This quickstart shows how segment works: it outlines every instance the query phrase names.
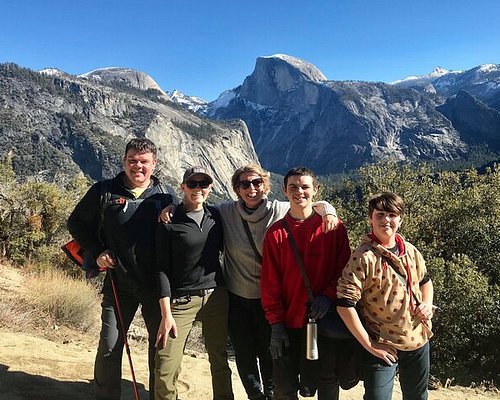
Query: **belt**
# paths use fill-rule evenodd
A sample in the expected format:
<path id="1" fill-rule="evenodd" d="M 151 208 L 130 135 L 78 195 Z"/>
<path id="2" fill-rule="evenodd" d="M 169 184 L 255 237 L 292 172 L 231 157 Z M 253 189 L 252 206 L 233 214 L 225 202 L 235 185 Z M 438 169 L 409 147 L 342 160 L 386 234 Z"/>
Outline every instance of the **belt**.
<path id="1" fill-rule="evenodd" d="M 211 288 L 207 289 L 203 289 L 185 290 L 176 291 L 172 298 L 174 298 L 187 295 L 192 296 L 204 296 L 209 294 L 213 292 L 215 288 Z"/>

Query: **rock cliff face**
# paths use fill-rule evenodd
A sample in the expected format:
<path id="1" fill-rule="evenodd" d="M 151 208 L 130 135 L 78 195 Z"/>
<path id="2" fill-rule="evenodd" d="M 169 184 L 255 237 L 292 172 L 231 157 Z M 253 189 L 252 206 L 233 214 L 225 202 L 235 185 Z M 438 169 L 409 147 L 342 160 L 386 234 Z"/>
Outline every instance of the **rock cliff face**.
<path id="1" fill-rule="evenodd" d="M 254 73 L 246 78 L 240 90 L 240 95 L 248 101 L 259 105 L 272 107 L 286 96 L 287 92 L 293 90 L 299 82 L 319 82 L 326 81 L 326 77 L 313 65 L 301 60 L 285 55 L 277 55 L 273 57 L 258 57 Z"/>
<path id="2" fill-rule="evenodd" d="M 86 78 L 98 83 L 119 83 L 142 90 L 155 89 L 153 90 L 163 91 L 152 77 L 140 71 L 127 68 L 112 67 L 110 68 L 106 68 L 98 69 L 78 76 L 81 78 Z"/>
<path id="3" fill-rule="evenodd" d="M 457 75 L 444 70 L 435 71 L 424 79 L 418 80 L 417 88 L 380 83 L 328 81 L 319 70 L 307 62 L 287 56 L 258 57 L 253 73 L 245 79 L 242 85 L 232 90 L 224 92 L 217 100 L 209 104 L 207 114 L 218 119 L 240 118 L 247 123 L 256 150 L 262 164 L 271 171 L 283 173 L 294 165 L 307 165 L 322 174 L 352 169 L 364 164 L 388 159 L 415 161 L 450 161 L 465 156 L 468 150 L 468 144 L 479 144 L 474 138 L 474 131 L 467 133 L 468 139 L 462 138 L 459 130 L 448 117 L 439 107 L 447 101 L 444 89 L 444 78 Z M 487 131 L 489 135 L 496 135 L 491 127 Z M 497 142 L 490 140 L 492 146 Z"/>
<path id="4" fill-rule="evenodd" d="M 489 107 L 484 103 L 465 91 L 462 90 L 448 99 L 444 105 L 437 107 L 439 111 L 448 118 L 460 133 L 461 139 L 467 143 L 472 145 L 479 144 L 487 145 L 490 149 L 500 149 L 500 112 L 493 108 Z"/>
<path id="5" fill-rule="evenodd" d="M 174 92 L 170 95 L 162 90 L 151 77 L 141 72 L 123 68 L 107 68 L 75 77 L 56 69 L 46 69 L 39 73 L 10 64 L 0 64 L 0 157 L 13 149 L 15 170 L 19 173 L 28 175 L 36 173 L 68 175 L 81 171 L 96 180 L 111 176 L 121 169 L 121 158 L 125 143 L 132 137 L 149 137 L 159 146 L 159 173 L 170 183 L 177 184 L 185 167 L 196 164 L 205 165 L 215 175 L 215 190 L 219 196 L 228 196 L 229 179 L 234 169 L 249 162 L 257 162 L 257 154 L 264 167 L 274 172 L 283 173 L 293 166 L 305 164 L 321 174 L 350 170 L 364 164 L 388 159 L 414 161 L 448 161 L 466 158 L 471 147 L 486 144 L 488 151 L 500 153 L 500 65 L 486 64 L 467 71 L 449 71 L 438 68 L 430 74 L 400 81 L 393 84 L 345 81 L 328 81 L 324 74 L 308 62 L 286 55 L 279 55 L 257 58 L 255 70 L 237 87 L 221 94 L 217 100 L 208 104 L 201 99 Z M 212 118 L 233 122 L 216 122 L 185 109 L 189 108 Z"/>
<path id="6" fill-rule="evenodd" d="M 18 173 L 28 175 L 40 173 L 62 176 L 81 171 L 96 180 L 112 176 L 121 169 L 121 160 L 126 142 L 133 137 L 148 137 L 157 144 L 159 150 L 158 174 L 171 184 L 178 185 L 184 169 L 193 165 L 203 165 L 214 174 L 214 188 L 217 196 L 227 196 L 231 194 L 228 188 L 231 174 L 238 167 L 257 160 L 246 125 L 240 121 L 220 123 L 208 120 L 187 111 L 164 99 L 159 99 L 157 92 L 146 91 L 125 85 L 103 85 L 92 79 L 75 77 L 63 73 L 53 74 L 39 73 L 10 64 L 2 64 L 0 70 L 0 157 L 12 150 L 14 155 L 13 164 Z"/>

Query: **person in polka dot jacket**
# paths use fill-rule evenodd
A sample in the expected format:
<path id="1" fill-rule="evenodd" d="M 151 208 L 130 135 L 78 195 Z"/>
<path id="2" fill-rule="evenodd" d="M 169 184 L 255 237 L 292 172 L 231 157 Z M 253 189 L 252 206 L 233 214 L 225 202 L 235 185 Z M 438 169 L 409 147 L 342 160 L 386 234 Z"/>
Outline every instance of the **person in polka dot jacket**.
<path id="1" fill-rule="evenodd" d="M 429 357 L 429 340 L 432 336 L 431 321 L 433 314 L 433 284 L 427 272 L 424 260 L 420 252 L 397 232 L 402 223 L 404 212 L 404 204 L 402 199 L 394 193 L 383 193 L 369 200 L 369 217 L 372 228 L 372 232 L 365 236 L 358 247 L 353 253 L 338 282 L 337 291 L 337 310 L 351 332 L 366 350 L 363 359 L 363 376 L 365 391 L 365 400 L 391 400 L 394 378 L 399 369 L 399 378 L 404 399 L 423 400 L 428 398 L 427 390 L 430 364 Z"/>

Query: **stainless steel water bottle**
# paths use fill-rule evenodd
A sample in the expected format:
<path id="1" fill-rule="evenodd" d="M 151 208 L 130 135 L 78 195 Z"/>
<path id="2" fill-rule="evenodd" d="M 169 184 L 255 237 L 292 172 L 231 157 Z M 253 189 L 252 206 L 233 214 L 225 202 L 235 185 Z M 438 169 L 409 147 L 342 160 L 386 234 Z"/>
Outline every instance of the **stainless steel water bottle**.
<path id="1" fill-rule="evenodd" d="M 315 319 L 310 318 L 307 325 L 306 346 L 306 358 L 309 360 L 318 360 L 317 332 L 317 324 Z"/>

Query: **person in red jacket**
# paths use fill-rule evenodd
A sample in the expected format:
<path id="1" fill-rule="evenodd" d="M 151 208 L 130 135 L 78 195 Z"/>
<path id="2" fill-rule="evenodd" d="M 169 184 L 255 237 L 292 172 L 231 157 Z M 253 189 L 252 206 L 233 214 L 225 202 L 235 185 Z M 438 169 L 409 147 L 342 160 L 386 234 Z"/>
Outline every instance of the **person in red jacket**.
<path id="1" fill-rule="evenodd" d="M 318 185 L 314 172 L 304 167 L 298 167 L 289 171 L 284 178 L 284 192 L 290 203 L 290 210 L 285 217 L 272 225 L 267 232 L 264 240 L 261 282 L 261 293 L 262 303 L 266 317 L 272 327 L 270 346 L 272 356 L 275 385 L 275 400 L 296 400 L 298 390 L 303 397 L 314 396 L 318 389 L 318 400 L 333 400 L 338 398 L 339 387 L 335 359 L 339 341 L 320 336 L 318 340 L 319 359 L 314 361 L 305 359 L 306 326 L 308 318 L 322 318 L 332 306 L 336 296 L 337 281 L 350 256 L 349 243 L 346 230 L 341 221 L 337 230 L 323 233 L 321 229 L 322 218 L 314 212 L 312 205 L 313 197 L 318 193 Z M 283 224 L 283 220 L 287 221 L 291 234 L 294 238 L 303 261 L 314 297 L 313 301 L 309 303 L 306 287 Z"/>

